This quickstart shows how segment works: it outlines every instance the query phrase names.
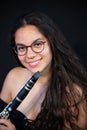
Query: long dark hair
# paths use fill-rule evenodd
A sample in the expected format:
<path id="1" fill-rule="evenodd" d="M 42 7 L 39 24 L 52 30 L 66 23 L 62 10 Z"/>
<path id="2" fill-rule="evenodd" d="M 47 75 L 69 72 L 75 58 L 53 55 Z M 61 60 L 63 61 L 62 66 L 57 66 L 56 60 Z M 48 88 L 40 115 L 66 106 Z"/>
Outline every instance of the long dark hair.
<path id="1" fill-rule="evenodd" d="M 17 22 L 14 27 L 11 33 L 11 36 L 10 45 L 12 49 L 15 45 L 15 33 L 18 28 L 28 25 L 35 25 L 39 30 L 48 40 L 49 41 L 53 57 L 52 62 L 52 79 L 47 91 L 46 96 L 42 104 L 41 112 L 38 115 L 35 121 L 34 128 L 36 130 L 46 130 L 50 129 L 61 130 L 65 129 L 68 130 L 68 128 L 64 126 L 64 121 L 66 121 L 68 122 L 71 129 L 74 130 L 79 130 L 81 129 L 72 122 L 73 118 L 76 120 L 78 120 L 79 111 L 78 107 L 78 103 L 80 103 L 83 99 L 87 100 L 87 74 L 84 68 L 80 63 L 78 58 L 74 51 L 72 50 L 67 41 L 60 30 L 58 26 L 59 25 L 56 25 L 50 17 L 40 12 L 34 12 L 30 14 L 27 14 L 29 13 L 22 15 L 23 16 L 18 19 L 17 18 Z M 73 84 L 76 84 L 81 87 L 82 95 L 80 93 L 74 86 Z M 72 107 L 73 105 L 75 108 L 75 113 L 72 112 L 70 108 Z M 17 54 L 16 56 L 14 52 L 15 57 L 18 60 Z"/>

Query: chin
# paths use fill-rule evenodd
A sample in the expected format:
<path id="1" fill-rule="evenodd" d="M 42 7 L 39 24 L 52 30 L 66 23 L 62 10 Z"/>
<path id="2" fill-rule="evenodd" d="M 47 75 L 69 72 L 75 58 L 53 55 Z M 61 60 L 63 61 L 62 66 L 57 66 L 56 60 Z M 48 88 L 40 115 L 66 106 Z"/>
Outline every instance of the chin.
<path id="1" fill-rule="evenodd" d="M 40 69 L 32 70 L 28 69 L 32 72 L 30 73 L 35 73 L 39 71 L 40 72 L 42 71 Z"/>

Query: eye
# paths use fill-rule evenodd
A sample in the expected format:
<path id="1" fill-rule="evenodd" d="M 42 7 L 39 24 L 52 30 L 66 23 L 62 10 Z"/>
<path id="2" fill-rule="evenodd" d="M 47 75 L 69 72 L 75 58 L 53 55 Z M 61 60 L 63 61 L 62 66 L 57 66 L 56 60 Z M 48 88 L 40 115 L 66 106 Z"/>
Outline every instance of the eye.
<path id="1" fill-rule="evenodd" d="M 43 42 L 36 42 L 32 45 L 37 48 L 38 48 L 42 46 L 43 44 Z"/>
<path id="2" fill-rule="evenodd" d="M 17 48 L 18 51 L 24 51 L 26 49 L 25 46 L 18 45 Z"/>

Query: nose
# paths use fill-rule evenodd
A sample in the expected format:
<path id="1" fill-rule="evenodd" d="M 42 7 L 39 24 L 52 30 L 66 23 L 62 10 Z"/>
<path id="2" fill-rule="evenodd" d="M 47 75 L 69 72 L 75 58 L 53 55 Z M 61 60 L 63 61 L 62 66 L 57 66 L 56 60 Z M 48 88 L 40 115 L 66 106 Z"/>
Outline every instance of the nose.
<path id="1" fill-rule="evenodd" d="M 27 50 L 26 56 L 29 58 L 33 58 L 37 55 L 36 54 L 31 48 L 32 47 L 28 47 Z"/>

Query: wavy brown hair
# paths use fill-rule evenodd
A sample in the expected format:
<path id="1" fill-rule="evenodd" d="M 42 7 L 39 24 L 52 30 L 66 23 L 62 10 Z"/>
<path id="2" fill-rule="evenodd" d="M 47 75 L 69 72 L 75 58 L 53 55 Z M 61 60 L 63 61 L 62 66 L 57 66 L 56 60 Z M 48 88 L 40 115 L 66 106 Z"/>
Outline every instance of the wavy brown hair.
<path id="1" fill-rule="evenodd" d="M 73 119 L 77 121 L 78 119 L 79 113 L 79 109 L 78 104 L 84 101 L 85 101 L 84 110 L 87 111 L 86 109 L 87 103 L 87 75 L 86 71 L 82 65 L 80 63 L 79 59 L 75 53 L 71 48 L 67 41 L 60 30 L 57 24 L 48 16 L 40 12 L 34 12 L 30 14 L 27 14 L 29 13 L 22 15 L 18 20 L 17 18 L 17 22 L 14 27 L 11 33 L 10 45 L 12 49 L 15 45 L 15 33 L 18 28 L 28 25 L 35 25 L 39 30 L 48 40 L 49 41 L 53 57 L 52 62 L 52 78 L 49 86 L 48 87 L 45 98 L 42 104 L 41 111 L 38 115 L 35 121 L 32 129 L 37 130 L 46 130 L 50 129 L 61 130 L 69 130 L 69 129 L 66 125 L 65 127 L 65 121 L 68 122 L 70 129 L 70 130 L 80 130 L 79 126 L 76 125 L 73 121 Z M 81 88 L 82 94 L 75 88 L 73 84 L 77 84 Z M 19 62 L 17 55 L 13 52 L 18 62 Z M 75 111 L 73 113 L 71 107 L 75 107 L 74 108 Z"/>

